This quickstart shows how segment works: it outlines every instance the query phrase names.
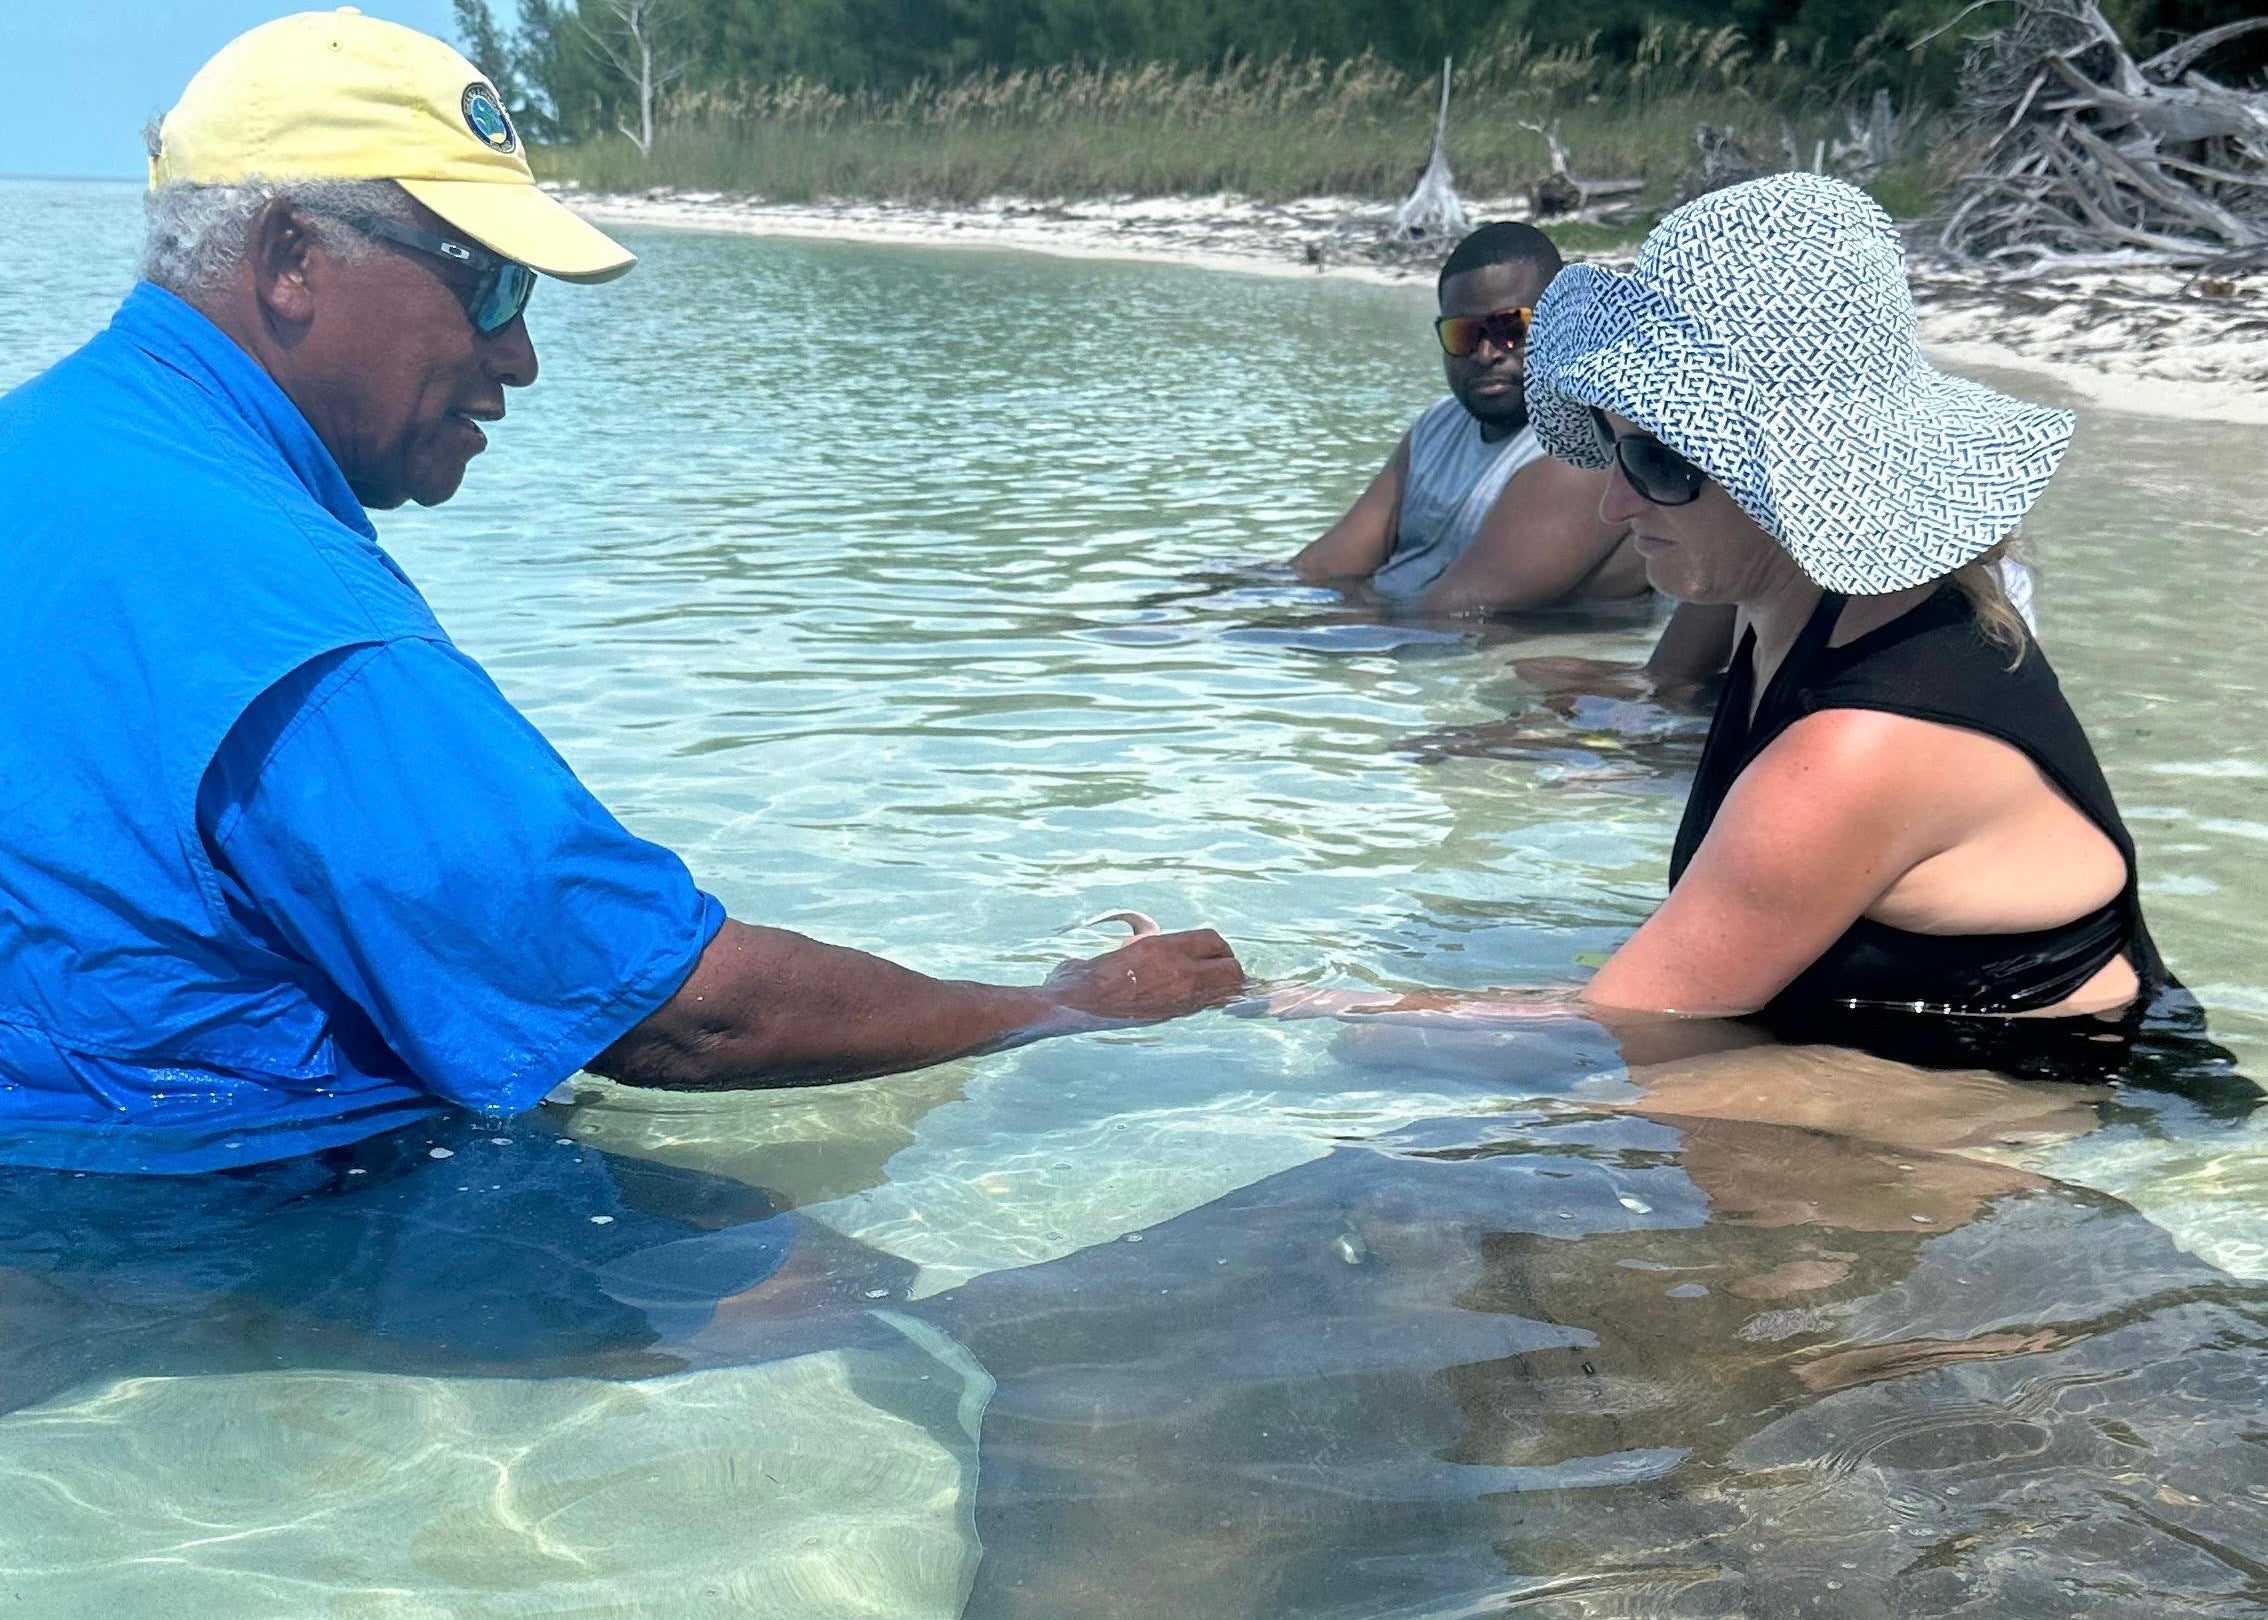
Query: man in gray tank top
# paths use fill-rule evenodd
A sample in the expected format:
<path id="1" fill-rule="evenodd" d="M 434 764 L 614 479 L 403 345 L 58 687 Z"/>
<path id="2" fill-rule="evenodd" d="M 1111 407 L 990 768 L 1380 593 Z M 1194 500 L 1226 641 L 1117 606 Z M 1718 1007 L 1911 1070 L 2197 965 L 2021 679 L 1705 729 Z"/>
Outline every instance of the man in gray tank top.
<path id="1" fill-rule="evenodd" d="M 1547 235 L 1523 223 L 1486 224 L 1461 241 L 1441 269 L 1437 323 L 1450 394 L 1427 410 L 1399 443 L 1385 467 L 1337 524 L 1293 559 L 1301 578 L 1317 582 L 1366 583 L 1380 598 L 1424 612 L 1475 613 L 1533 610 L 1570 602 L 1647 601 L 1643 568 L 1621 529 L 1598 518 L 1605 477 L 1546 457 L 1528 423 L 1524 392 L 1525 338 L 1532 310 L 1562 263 Z"/>

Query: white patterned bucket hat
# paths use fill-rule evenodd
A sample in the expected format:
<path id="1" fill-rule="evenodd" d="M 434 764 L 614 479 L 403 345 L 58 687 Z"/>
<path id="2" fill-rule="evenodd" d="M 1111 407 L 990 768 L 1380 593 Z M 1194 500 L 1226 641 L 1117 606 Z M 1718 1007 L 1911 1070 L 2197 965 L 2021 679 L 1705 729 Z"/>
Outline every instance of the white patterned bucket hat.
<path id="1" fill-rule="evenodd" d="M 1901 241 L 1888 215 L 1856 187 L 1813 173 L 1764 177 L 1700 197 L 1671 213 L 1646 238 L 1628 274 L 1580 264 L 1561 271 L 1537 306 L 1525 387 L 1540 440 L 1557 458 L 1593 469 L 1607 464 L 1589 413 L 1595 407 L 1625 417 L 1706 471 L 1824 589 L 1846 594 L 1881 594 L 1944 577 L 2012 533 L 2059 463 L 2074 426 L 2070 413 L 2029 404 L 1936 370 L 1922 356 Z"/>

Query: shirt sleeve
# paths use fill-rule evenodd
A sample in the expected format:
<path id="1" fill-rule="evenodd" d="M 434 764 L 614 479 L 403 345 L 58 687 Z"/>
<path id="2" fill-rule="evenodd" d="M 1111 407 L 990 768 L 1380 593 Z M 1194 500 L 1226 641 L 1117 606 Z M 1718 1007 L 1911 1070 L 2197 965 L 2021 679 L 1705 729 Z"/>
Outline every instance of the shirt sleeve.
<path id="1" fill-rule="evenodd" d="M 461 1106 L 502 1114 L 524 1110 L 668 999 L 685 980 L 725 916 L 672 852 L 632 835 L 593 796 L 477 664 L 445 643 L 408 640 L 329 653 L 268 690 L 241 716 L 203 778 L 198 823 L 230 901 L 252 930 L 315 967 L 369 1018 L 390 1047 L 433 1094 Z"/>

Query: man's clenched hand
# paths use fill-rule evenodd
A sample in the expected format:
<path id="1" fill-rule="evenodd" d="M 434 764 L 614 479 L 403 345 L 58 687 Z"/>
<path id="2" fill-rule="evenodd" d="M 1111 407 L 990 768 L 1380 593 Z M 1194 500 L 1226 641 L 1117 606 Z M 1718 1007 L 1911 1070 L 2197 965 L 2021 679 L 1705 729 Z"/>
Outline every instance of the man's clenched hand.
<path id="1" fill-rule="evenodd" d="M 1048 976 L 1042 991 L 1068 1011 L 1111 1021 L 1154 1022 L 1173 1018 L 1229 1000 L 1244 986 L 1245 973 L 1224 938 L 1210 928 L 1180 932 L 1142 935 L 1099 957 L 1061 962 Z"/>

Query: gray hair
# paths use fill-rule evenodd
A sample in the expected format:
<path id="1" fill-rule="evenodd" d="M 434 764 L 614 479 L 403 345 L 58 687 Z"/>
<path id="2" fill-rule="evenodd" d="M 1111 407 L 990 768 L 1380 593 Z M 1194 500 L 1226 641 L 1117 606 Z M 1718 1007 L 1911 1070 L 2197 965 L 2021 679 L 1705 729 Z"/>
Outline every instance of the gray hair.
<path id="1" fill-rule="evenodd" d="M 141 277 L 191 301 L 216 290 L 239 265 L 249 244 L 251 228 L 264 206 L 279 200 L 303 212 L 308 231 L 335 256 L 353 259 L 371 246 L 367 238 L 340 222 L 335 216 L 361 214 L 407 220 L 411 206 L 409 196 L 393 180 L 269 179 L 256 177 L 235 185 L 215 185 L 169 182 L 152 188 L 146 199 L 146 235 Z"/>

